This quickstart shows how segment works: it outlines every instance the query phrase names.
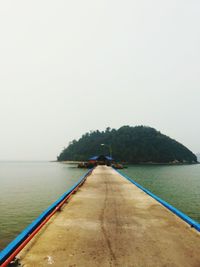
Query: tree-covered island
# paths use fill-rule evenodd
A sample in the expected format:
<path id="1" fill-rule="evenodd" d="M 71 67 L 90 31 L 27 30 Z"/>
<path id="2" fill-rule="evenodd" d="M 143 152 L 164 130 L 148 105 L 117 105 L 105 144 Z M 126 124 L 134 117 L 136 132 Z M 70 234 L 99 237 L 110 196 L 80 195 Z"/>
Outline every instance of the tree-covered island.
<path id="1" fill-rule="evenodd" d="M 187 147 L 165 135 L 153 128 L 144 126 L 138 126 L 134 127 L 124 126 L 117 130 L 108 128 L 104 131 L 92 131 L 83 135 L 78 141 L 74 140 L 63 150 L 57 158 L 58 161 L 84 161 L 95 155 L 105 154 L 109 155 L 109 145 L 112 149 L 112 156 L 117 161 L 132 163 L 158 163 L 162 164 L 171 163 L 197 163 L 197 157 Z M 100 144 L 106 144 L 103 146 Z"/>

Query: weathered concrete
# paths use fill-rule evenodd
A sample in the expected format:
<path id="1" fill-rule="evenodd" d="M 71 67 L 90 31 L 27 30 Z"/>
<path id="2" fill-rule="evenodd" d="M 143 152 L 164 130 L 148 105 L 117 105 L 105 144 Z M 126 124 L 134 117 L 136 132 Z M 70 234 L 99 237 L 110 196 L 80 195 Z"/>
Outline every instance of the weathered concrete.
<path id="1" fill-rule="evenodd" d="M 81 188 L 71 199 L 61 212 L 54 216 L 48 224 L 24 250 L 19 255 L 22 266 L 27 267 L 54 266 L 63 267 L 67 266 L 72 267 L 78 266 L 85 267 L 95 267 L 120 266 L 127 267 L 131 266 L 136 267 L 155 267 L 159 266 L 172 267 L 200 267 L 200 234 L 198 233 L 184 222 L 142 191 L 108 167 L 97 167 Z"/>

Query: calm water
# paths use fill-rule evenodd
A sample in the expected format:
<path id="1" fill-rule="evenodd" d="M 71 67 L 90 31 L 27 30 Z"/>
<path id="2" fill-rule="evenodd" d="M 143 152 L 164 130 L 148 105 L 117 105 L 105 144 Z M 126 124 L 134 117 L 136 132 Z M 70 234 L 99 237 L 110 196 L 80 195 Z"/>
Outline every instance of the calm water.
<path id="1" fill-rule="evenodd" d="M 200 222 L 200 164 L 196 165 L 172 166 L 159 166 L 139 165 L 131 166 L 127 169 L 124 169 L 123 172 L 127 174 L 131 178 L 163 199 L 185 213 L 196 221 Z"/>
<path id="2" fill-rule="evenodd" d="M 51 204 L 63 193 L 73 185 L 87 170 L 75 168 L 77 165 L 42 162 L 0 162 L 0 250 L 4 247 L 20 232 L 45 209 Z M 122 171 L 126 173 L 136 181 L 196 220 L 200 222 L 200 165 L 174 166 L 137 166 L 132 166 Z"/>
<path id="3" fill-rule="evenodd" d="M 45 209 L 51 204 L 62 194 L 73 185 L 86 171 L 76 168 L 76 165 L 44 162 L 0 162 L 0 250 L 4 247 L 30 223 Z"/>

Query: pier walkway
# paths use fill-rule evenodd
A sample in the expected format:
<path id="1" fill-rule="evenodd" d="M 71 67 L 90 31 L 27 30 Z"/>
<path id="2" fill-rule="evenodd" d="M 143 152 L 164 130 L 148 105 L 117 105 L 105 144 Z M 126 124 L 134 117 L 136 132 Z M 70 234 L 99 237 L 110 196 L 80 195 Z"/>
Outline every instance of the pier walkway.
<path id="1" fill-rule="evenodd" d="M 88 178 L 84 184 L 62 209 L 62 211 L 57 213 L 49 222 L 21 252 L 18 256 L 22 266 L 27 267 L 53 266 L 64 267 L 107 267 L 111 266 L 134 267 L 200 267 L 200 234 L 179 218 L 123 177 L 110 167 L 98 166 Z"/>

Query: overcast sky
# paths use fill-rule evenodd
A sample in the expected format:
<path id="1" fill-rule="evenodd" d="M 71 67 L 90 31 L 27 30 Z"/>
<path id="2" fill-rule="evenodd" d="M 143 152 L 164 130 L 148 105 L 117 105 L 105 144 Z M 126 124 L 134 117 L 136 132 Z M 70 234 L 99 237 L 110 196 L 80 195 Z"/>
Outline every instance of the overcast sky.
<path id="1" fill-rule="evenodd" d="M 79 137 L 87 131 L 96 129 L 103 130 L 108 126 L 118 128 L 123 125 L 148 125 L 153 127 L 183 143 L 194 152 L 200 152 L 200 125 L 199 121 L 200 103 L 200 1 L 196 0 L 139 0 L 72 0 L 39 0 L 29 1 L 25 0 L 9 1 L 0 1 L 0 160 L 53 160 L 68 142 Z"/>

